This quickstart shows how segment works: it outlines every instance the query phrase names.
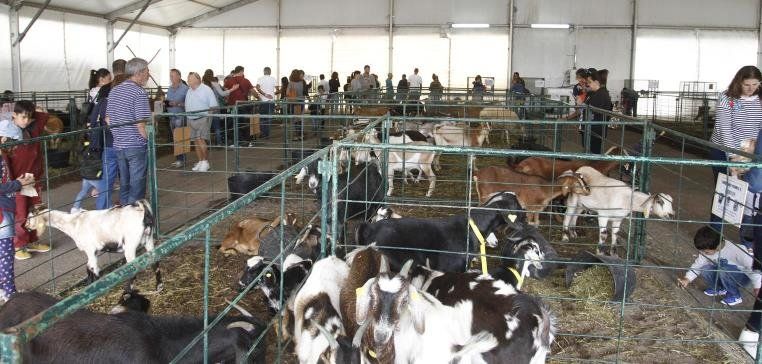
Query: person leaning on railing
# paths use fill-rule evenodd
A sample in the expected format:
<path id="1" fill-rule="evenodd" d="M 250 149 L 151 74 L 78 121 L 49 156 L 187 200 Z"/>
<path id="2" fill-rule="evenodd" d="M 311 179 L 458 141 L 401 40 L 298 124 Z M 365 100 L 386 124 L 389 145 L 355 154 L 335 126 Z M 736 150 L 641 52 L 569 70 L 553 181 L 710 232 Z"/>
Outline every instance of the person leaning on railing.
<path id="1" fill-rule="evenodd" d="M 587 83 L 589 90 L 585 103 L 589 106 L 610 111 L 614 108 L 611 100 L 609 92 L 606 87 L 607 82 L 608 70 L 597 70 L 590 68 L 587 77 Z M 600 154 L 606 137 L 606 128 L 603 122 L 606 122 L 608 118 L 604 113 L 593 111 L 591 121 L 600 122 L 590 126 L 590 153 L 595 154 Z M 582 138 L 584 144 L 585 134 L 583 131 Z"/>
<path id="2" fill-rule="evenodd" d="M 721 92 L 718 96 L 716 115 L 716 121 L 710 142 L 732 149 L 740 149 L 742 142 L 748 139 L 756 138 L 760 128 L 762 117 L 762 99 L 760 99 L 760 82 L 762 82 L 762 74 L 758 68 L 752 65 L 743 67 L 737 72 L 726 91 Z M 709 152 L 711 160 L 727 161 L 729 157 L 725 152 L 712 147 Z M 722 218 L 711 214 L 710 219 L 710 224 L 715 230 L 720 231 Z M 715 185 L 719 172 L 727 174 L 726 167 L 712 166 Z M 742 234 L 741 241 L 748 246 L 750 242 L 746 234 Z M 745 221 L 748 225 L 750 218 L 745 216 Z"/>

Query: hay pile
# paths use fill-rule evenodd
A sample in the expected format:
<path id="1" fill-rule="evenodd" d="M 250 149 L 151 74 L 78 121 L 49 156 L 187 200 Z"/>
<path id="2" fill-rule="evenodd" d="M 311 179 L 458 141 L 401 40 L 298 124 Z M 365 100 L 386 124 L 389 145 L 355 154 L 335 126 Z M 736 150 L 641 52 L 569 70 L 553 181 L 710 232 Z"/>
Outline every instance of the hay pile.
<path id="1" fill-rule="evenodd" d="M 605 301 L 610 300 L 614 292 L 613 278 L 608 269 L 604 266 L 595 266 L 578 273 L 574 278 L 569 289 L 570 293 L 573 297 L 593 301 Z"/>

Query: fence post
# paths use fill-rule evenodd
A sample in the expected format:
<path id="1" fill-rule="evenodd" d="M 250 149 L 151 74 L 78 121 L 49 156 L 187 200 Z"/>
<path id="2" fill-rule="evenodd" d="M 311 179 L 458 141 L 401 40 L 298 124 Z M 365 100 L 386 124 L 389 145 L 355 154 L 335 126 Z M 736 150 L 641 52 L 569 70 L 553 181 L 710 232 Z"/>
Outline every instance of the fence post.
<path id="1" fill-rule="evenodd" d="M 238 173 L 240 172 L 240 161 L 239 130 L 239 125 L 240 121 L 238 117 L 238 103 L 236 103 L 233 108 L 233 138 L 234 154 L 234 158 L 235 172 Z"/>
<path id="2" fill-rule="evenodd" d="M 633 258 L 638 264 L 646 254 L 646 241 L 647 237 L 646 228 L 646 222 L 643 218 L 643 214 L 639 213 L 635 226 L 635 249 Z M 655 138 L 655 132 L 650 121 L 646 121 L 644 125 L 642 145 L 642 157 L 650 158 L 652 154 L 653 143 Z M 641 166 L 639 178 L 633 174 L 633 178 L 638 178 L 638 188 L 640 192 L 648 193 L 650 186 L 650 171 L 651 163 L 645 160 Z"/>
<path id="3" fill-rule="evenodd" d="M 156 145 L 156 133 L 154 123 L 147 123 L 146 128 L 148 138 L 147 163 L 148 161 L 147 170 L 150 171 L 148 176 L 151 200 L 151 207 L 154 215 L 155 235 L 158 239 L 160 235 L 160 222 L 158 202 L 159 201 L 158 194 L 158 179 L 157 168 Z"/>
<path id="4" fill-rule="evenodd" d="M 333 159 L 337 158 L 336 154 L 334 153 L 329 160 L 322 160 L 318 162 L 318 173 L 321 174 L 321 203 L 320 207 L 321 221 L 321 232 L 326 232 L 328 227 L 327 224 L 329 217 L 327 214 L 330 210 L 326 208 L 329 206 L 328 193 L 329 181 Z M 321 257 L 326 256 L 326 247 L 327 235 L 326 233 L 322 233 L 320 237 L 321 253 Z"/>
<path id="5" fill-rule="evenodd" d="M 332 246 L 331 255 L 335 255 L 336 243 L 338 239 L 338 197 L 338 160 L 337 153 L 339 153 L 336 143 L 331 148 L 331 152 L 334 156 L 332 160 L 332 167 L 330 173 L 332 190 L 330 199 L 331 201 L 331 226 Z"/>
<path id="6" fill-rule="evenodd" d="M 4 363 L 13 364 L 18 364 L 22 363 L 21 348 L 21 344 L 18 339 L 17 335 L 1 333 L 0 336 L 0 362 Z"/>
<path id="7" fill-rule="evenodd" d="M 206 331 L 209 325 L 209 285 L 210 263 L 210 234 L 211 228 L 206 228 L 204 244 L 205 249 L 204 254 L 204 271 L 203 294 L 203 307 L 204 321 L 203 348 L 203 363 L 208 364 L 209 345 L 208 336 L 208 331 Z"/>

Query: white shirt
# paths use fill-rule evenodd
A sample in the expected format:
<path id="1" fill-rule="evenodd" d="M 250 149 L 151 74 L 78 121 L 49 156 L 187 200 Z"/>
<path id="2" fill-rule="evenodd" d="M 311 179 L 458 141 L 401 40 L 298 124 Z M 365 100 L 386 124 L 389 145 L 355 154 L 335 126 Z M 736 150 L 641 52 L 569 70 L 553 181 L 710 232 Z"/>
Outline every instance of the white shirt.
<path id="1" fill-rule="evenodd" d="M 195 90 L 189 86 L 185 100 L 185 108 L 186 112 L 203 111 L 198 114 L 206 115 L 209 109 L 218 107 L 217 99 L 211 88 L 202 83 Z M 188 119 L 196 119 L 202 116 L 189 116 Z"/>
<path id="2" fill-rule="evenodd" d="M 277 84 L 276 79 L 268 75 L 260 77 L 257 81 L 257 85 L 261 90 L 263 94 L 262 101 L 269 102 L 274 102 L 275 98 L 274 97 L 276 85 Z"/>
<path id="3" fill-rule="evenodd" d="M 325 92 L 328 93 L 329 91 L 329 81 L 324 79 L 325 80 L 323 80 L 319 82 L 319 86 L 323 86 Z"/>
<path id="4" fill-rule="evenodd" d="M 724 245 L 719 252 L 713 255 L 709 256 L 700 253 L 685 276 L 689 281 L 693 281 L 704 267 L 711 264 L 716 265 L 719 258 L 726 259 L 728 263 L 736 266 L 739 270 L 747 275 L 750 279 L 754 288 L 758 288 L 762 287 L 762 277 L 759 272 L 752 272 L 753 256 L 743 247 L 726 240 L 725 239 Z"/>
<path id="5" fill-rule="evenodd" d="M 409 85 L 411 89 L 416 88 L 421 88 L 422 86 L 422 80 L 421 76 L 416 74 L 411 74 L 408 78 Z"/>

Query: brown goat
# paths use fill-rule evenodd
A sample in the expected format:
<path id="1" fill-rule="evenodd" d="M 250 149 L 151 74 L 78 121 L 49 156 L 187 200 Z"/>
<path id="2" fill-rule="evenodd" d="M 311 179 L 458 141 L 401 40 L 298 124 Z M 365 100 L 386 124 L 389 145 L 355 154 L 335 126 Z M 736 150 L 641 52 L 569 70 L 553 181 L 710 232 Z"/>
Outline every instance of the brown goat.
<path id="1" fill-rule="evenodd" d="M 358 325 L 356 319 L 356 290 L 364 285 L 368 280 L 377 276 L 379 272 L 380 268 L 382 253 L 379 252 L 373 244 L 367 247 L 358 248 L 347 256 L 347 262 L 351 261 L 349 273 L 340 293 L 340 310 L 345 331 L 348 338 L 354 338 Z"/>
<path id="2" fill-rule="evenodd" d="M 575 171 L 584 166 L 591 166 L 606 176 L 611 171 L 619 167 L 621 162 L 617 161 L 585 160 L 562 160 L 539 157 L 528 157 L 514 166 L 515 170 L 524 174 L 542 177 L 549 180 L 558 177 L 566 171 Z M 606 153 L 607 156 L 620 147 L 612 147 Z"/>
<path id="3" fill-rule="evenodd" d="M 372 117 L 383 116 L 389 112 L 389 108 L 380 106 L 356 106 L 354 112 L 355 115 L 358 116 Z"/>
<path id="4" fill-rule="evenodd" d="M 569 171 L 555 179 L 555 183 L 542 177 L 525 174 L 514 170 L 508 167 L 491 166 L 475 171 L 473 178 L 476 184 L 476 190 L 481 204 L 485 203 L 491 195 L 497 192 L 508 191 L 514 192 L 522 206 L 528 212 L 528 219 L 531 224 L 539 225 L 539 213 L 543 211 L 553 199 L 567 195 L 571 192 L 584 195 L 589 195 L 589 189 L 581 177 Z"/>
<path id="5" fill-rule="evenodd" d="M 258 255 L 261 241 L 262 234 L 266 233 L 266 230 L 277 227 L 280 223 L 280 216 L 271 221 L 255 217 L 242 220 L 232 225 L 230 229 L 223 239 L 220 249 L 225 255 L 234 254 L 238 252 L 249 255 Z"/>

